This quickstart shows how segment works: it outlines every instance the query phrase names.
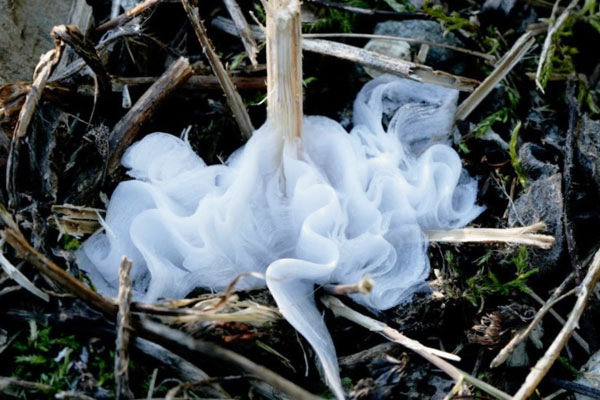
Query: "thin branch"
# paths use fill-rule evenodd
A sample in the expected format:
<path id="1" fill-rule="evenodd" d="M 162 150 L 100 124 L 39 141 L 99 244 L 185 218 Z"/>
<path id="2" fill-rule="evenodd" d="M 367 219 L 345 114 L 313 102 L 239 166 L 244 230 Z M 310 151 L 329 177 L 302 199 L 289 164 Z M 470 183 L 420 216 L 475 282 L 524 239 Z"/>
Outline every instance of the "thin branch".
<path id="1" fill-rule="evenodd" d="M 250 138 L 254 130 L 253 126 L 245 106 L 230 77 L 220 60 L 208 36 L 205 28 L 199 16 L 197 8 L 191 6 L 188 0 L 180 0 L 183 6 L 193 27 L 198 39 L 211 66 L 213 71 L 218 78 L 220 82 L 230 107 L 244 137 Z"/>
<path id="2" fill-rule="evenodd" d="M 258 46 L 250 30 L 250 27 L 239 6 L 235 0 L 223 0 L 224 3 L 233 21 L 240 36 L 242 43 L 251 62 L 254 67 L 258 66 L 257 58 L 258 50 Z"/>
<path id="3" fill-rule="evenodd" d="M 492 73 L 475 89 L 471 95 L 460 104 L 457 110 L 455 120 L 464 120 L 489 94 L 496 86 L 499 82 L 503 80 L 506 76 L 516 65 L 520 61 L 535 42 L 532 32 L 525 32 L 514 44 L 501 59 Z"/>
<path id="4" fill-rule="evenodd" d="M 164 0 L 146 0 L 129 10 L 113 19 L 110 20 L 102 24 L 95 29 L 95 33 L 102 33 L 106 31 L 116 27 L 124 24 L 140 14 L 145 11 L 154 7 Z"/>
<path id="5" fill-rule="evenodd" d="M 492 55 L 456 46 L 443 43 L 438 43 L 419 39 L 386 35 L 355 33 L 313 33 L 311 34 L 302 34 L 303 38 L 309 39 L 328 38 L 344 38 L 367 39 L 389 40 L 394 41 L 401 41 L 409 43 L 413 43 L 422 44 L 434 47 L 444 48 L 482 58 L 491 62 L 496 62 L 496 57 Z"/>
<path id="6" fill-rule="evenodd" d="M 9 278 L 13 279 L 16 282 L 22 287 L 46 302 L 48 302 L 50 298 L 49 295 L 38 288 L 16 267 L 5 257 L 3 253 L 5 241 L 4 239 L 0 239 L 0 265 L 5 272 Z"/>
<path id="7" fill-rule="evenodd" d="M 495 368 L 503 364 L 519 345 L 530 335 L 533 330 L 551 308 L 562 298 L 561 294 L 574 277 L 574 273 L 571 273 L 561 284 L 560 286 L 556 288 L 550 297 L 538 311 L 535 316 L 526 329 L 523 330 L 512 339 L 497 355 L 490 364 L 490 368 Z"/>
<path id="8" fill-rule="evenodd" d="M 585 309 L 590 296 L 600 276 L 600 249 L 596 253 L 589 267 L 588 272 L 578 288 L 577 300 L 565 324 L 544 355 L 531 370 L 525 381 L 513 398 L 516 400 L 524 400 L 529 398 L 552 366 L 554 362 L 559 356 L 561 351 L 568 341 Z"/>
<path id="9" fill-rule="evenodd" d="M 89 67 L 93 71 L 98 88 L 98 93 L 97 98 L 105 100 L 111 89 L 110 78 L 99 56 L 93 43 L 84 36 L 76 26 L 70 25 L 60 25 L 54 27 L 51 32 L 51 36 L 56 40 L 60 40 L 70 45 Z"/>
<path id="10" fill-rule="evenodd" d="M 288 380 L 268 369 L 255 363 L 243 356 L 215 344 L 205 341 L 193 338 L 179 331 L 149 320 L 140 320 L 139 324 L 143 331 L 149 334 L 160 343 L 167 343 L 173 346 L 186 349 L 186 351 L 194 353 L 204 358 L 215 361 L 219 363 L 225 363 L 235 367 L 246 373 L 251 374 L 261 379 L 276 388 L 296 399 L 316 400 L 321 398 L 310 393 Z"/>
<path id="11" fill-rule="evenodd" d="M 451 230 L 435 230 L 425 231 L 430 242 L 465 243 L 502 243 L 524 245 L 548 249 L 552 247 L 555 241 L 553 236 L 534 233 L 533 232 L 545 229 L 545 224 L 540 222 L 529 226 L 517 228 L 502 228 L 498 229 L 492 228 L 467 228 Z"/>
<path id="12" fill-rule="evenodd" d="M 130 328 L 130 308 L 132 284 L 130 276 L 132 261 L 123 256 L 119 271 L 118 309 L 117 320 L 117 332 L 114 373 L 117 386 L 117 399 L 130 399 L 134 397 L 129 386 L 129 373 L 128 369 L 129 361 L 129 356 L 128 351 L 130 336 L 129 332 Z"/>
<path id="13" fill-rule="evenodd" d="M 492 386 L 462 371 L 440 357 L 449 355 L 447 353 L 426 347 L 416 340 L 411 339 L 394 329 L 381 322 L 362 314 L 358 313 L 342 303 L 339 299 L 331 296 L 323 296 L 320 301 L 333 312 L 336 316 L 340 316 L 358 324 L 372 331 L 380 334 L 389 340 L 397 343 L 413 351 L 434 365 L 442 370 L 457 382 L 465 381 L 498 398 L 504 400 L 511 400 L 511 396 Z"/>
<path id="14" fill-rule="evenodd" d="M 424 83 L 429 83 L 452 88 L 463 91 L 473 91 L 480 81 L 437 70 L 425 65 L 415 63 L 379 54 L 375 52 L 341 43 L 317 39 L 310 40 L 304 40 L 302 46 L 304 50 L 343 59 L 380 71 L 397 75 Z"/>
<path id="15" fill-rule="evenodd" d="M 107 168 L 109 174 L 113 172 L 118 168 L 122 154 L 125 150 L 132 142 L 141 129 L 142 125 L 158 107 L 173 91 L 190 78 L 193 73 L 192 67 L 187 59 L 182 57 L 175 61 L 155 83 L 144 93 L 127 113 L 114 127 L 111 133 L 109 140 L 110 156 Z"/>

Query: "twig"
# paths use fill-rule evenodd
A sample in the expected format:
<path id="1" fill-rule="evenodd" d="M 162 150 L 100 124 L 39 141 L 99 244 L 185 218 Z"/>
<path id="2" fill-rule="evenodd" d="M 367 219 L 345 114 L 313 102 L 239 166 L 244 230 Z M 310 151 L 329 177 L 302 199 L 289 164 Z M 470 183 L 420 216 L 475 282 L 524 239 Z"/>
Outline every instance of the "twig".
<path id="1" fill-rule="evenodd" d="M 531 370 L 525 381 L 513 398 L 516 400 L 523 400 L 529 398 L 552 366 L 554 362 L 559 356 L 561 351 L 566 344 L 577 325 L 579 320 L 585 309 L 590 296 L 600 276 L 600 249 L 596 253 L 589 267 L 587 274 L 578 288 L 577 300 L 565 324 L 544 355 Z"/>
<path id="2" fill-rule="evenodd" d="M 256 57 L 258 53 L 258 46 L 250 30 L 249 25 L 242 12 L 239 6 L 235 0 L 223 0 L 224 3 L 235 25 L 247 54 L 253 66 L 257 68 L 258 64 Z"/>
<path id="3" fill-rule="evenodd" d="M 197 8 L 194 8 L 190 5 L 189 0 L 180 0 L 183 6 L 213 71 L 219 80 L 223 89 L 229 105 L 244 137 L 250 138 L 254 130 L 253 126 L 244 104 L 231 79 L 228 73 L 225 69 L 210 40 L 207 35 L 205 27 L 200 18 Z"/>
<path id="4" fill-rule="evenodd" d="M 20 139 L 26 135 L 30 123 L 45 86 L 50 75 L 60 59 L 64 48 L 63 44 L 56 42 L 55 48 L 42 55 L 39 62 L 36 67 L 33 76 L 33 82 L 20 111 L 17 123 L 11 140 L 6 169 L 6 190 L 8 194 L 9 203 L 8 205 L 10 209 L 16 205 L 16 182 L 15 182 L 18 164 L 18 154 Z"/>
<path id="5" fill-rule="evenodd" d="M 267 17 L 266 28 L 267 76 L 267 119 L 282 136 L 286 136 L 291 141 L 301 137 L 303 116 L 302 81 L 301 25 L 300 4 L 298 0 L 271 0 L 263 2 Z"/>
<path id="6" fill-rule="evenodd" d="M 336 316 L 340 316 L 358 324 L 372 331 L 380 334 L 389 340 L 398 343 L 407 348 L 413 351 L 434 365 L 442 370 L 457 382 L 463 381 L 467 382 L 496 397 L 503 400 L 510 400 L 511 396 L 492 386 L 462 371 L 440 357 L 449 355 L 447 353 L 426 347 L 419 342 L 405 336 L 396 330 L 379 321 L 357 312 L 346 306 L 337 298 L 330 296 L 323 296 L 320 301 L 333 312 Z"/>
<path id="7" fill-rule="evenodd" d="M 234 366 L 246 373 L 254 375 L 261 379 L 295 399 L 300 399 L 315 400 L 320 398 L 308 392 L 300 387 L 268 369 L 257 364 L 241 355 L 212 343 L 190 337 L 182 332 L 148 320 L 140 320 L 139 325 L 145 332 L 149 334 L 160 343 L 167 343 L 171 346 L 183 348 L 188 352 L 193 352 L 205 358 Z"/>
<path id="8" fill-rule="evenodd" d="M 519 345 L 530 335 L 533 330 L 551 308 L 562 298 L 561 294 L 574 277 L 574 273 L 571 273 L 561 284 L 560 286 L 556 288 L 550 297 L 538 311 L 535 316 L 526 329 L 523 330 L 512 339 L 497 355 L 490 364 L 490 368 L 495 368 L 503 364 Z"/>
<path id="9" fill-rule="evenodd" d="M 590 354 L 590 348 L 588 343 L 575 331 L 573 331 L 572 337 L 581 347 L 586 353 Z M 531 297 L 542 306 L 545 304 L 544 300 L 540 297 L 534 292 L 530 288 L 526 287 L 527 291 L 527 294 Z M 552 308 L 550 308 L 549 313 L 563 326 L 566 322 L 564 318 Z M 572 289 L 554 301 L 555 304 L 564 298 L 576 293 L 576 289 Z"/>
<path id="10" fill-rule="evenodd" d="M 129 344 L 130 314 L 130 307 L 132 283 L 130 277 L 130 273 L 132 265 L 132 261 L 123 256 L 119 271 L 118 309 L 117 319 L 117 332 L 114 373 L 117 386 L 116 391 L 117 399 L 130 399 L 134 397 L 129 386 L 129 376 L 128 369 L 129 359 L 128 348 Z"/>
<path id="11" fill-rule="evenodd" d="M 48 302 L 50 298 L 49 295 L 38 288 L 16 267 L 4 256 L 3 252 L 5 241 L 2 237 L 0 240 L 0 265 L 7 275 L 9 277 L 19 284 L 22 287 L 27 290 L 31 293 L 45 301 Z"/>
<path id="12" fill-rule="evenodd" d="M 79 298 L 110 315 L 116 315 L 117 309 L 116 305 L 112 303 L 97 293 L 88 288 L 57 265 L 34 249 L 22 235 L 12 217 L 4 207 L 0 205 L 0 218 L 6 227 L 1 231 L 1 235 L 12 248 L 16 251 L 20 258 L 28 262 L 35 267 L 42 273 Z"/>
<path id="13" fill-rule="evenodd" d="M 370 68 L 415 80 L 454 88 L 465 91 L 473 91 L 480 82 L 476 80 L 454 75 L 441 71 L 435 70 L 428 66 L 394 58 L 356 47 L 340 43 L 325 40 L 313 39 L 306 39 L 301 41 L 303 50 L 336 57 L 357 63 Z M 215 27 L 229 34 L 236 36 L 238 35 L 232 22 L 226 18 L 218 17 L 211 22 Z M 251 26 L 252 33 L 259 39 L 264 39 L 264 35 L 258 27 Z"/>
<path id="14" fill-rule="evenodd" d="M 386 35 L 355 33 L 311 33 L 309 34 L 302 34 L 303 38 L 309 39 L 328 38 L 345 38 L 368 39 L 372 39 L 396 41 L 401 41 L 409 43 L 416 43 L 435 47 L 444 48 L 482 58 L 491 62 L 496 62 L 496 57 L 492 55 L 456 46 L 443 43 L 439 43 L 413 38 Z"/>
<path id="15" fill-rule="evenodd" d="M 541 78 L 543 67 L 549 60 L 553 51 L 552 44 L 554 37 L 558 32 L 566 21 L 575 7 L 579 2 L 579 0 L 572 0 L 554 23 L 550 22 L 548 26 L 548 29 L 546 37 L 544 41 L 535 77 L 536 85 L 541 92 L 544 93 L 544 89 L 540 80 Z M 551 21 L 555 18 L 560 0 L 556 0 L 551 15 Z"/>
<path id="16" fill-rule="evenodd" d="M 192 67 L 187 59 L 182 57 L 172 64 L 165 72 L 138 100 L 122 119 L 116 124 L 111 133 L 109 140 L 110 157 L 107 168 L 109 174 L 113 172 L 118 168 L 122 154 L 131 143 L 141 129 L 141 125 L 145 122 L 156 109 L 173 91 L 190 78 L 193 73 Z"/>
<path id="17" fill-rule="evenodd" d="M 106 100 L 107 96 L 111 90 L 110 78 L 99 56 L 93 43 L 84 37 L 77 27 L 72 25 L 68 26 L 64 25 L 54 26 L 51 32 L 51 36 L 56 40 L 60 40 L 70 45 L 75 51 L 84 61 L 94 73 L 98 91 L 96 99 Z"/>
<path id="18" fill-rule="evenodd" d="M 435 230 L 425 231 L 430 242 L 471 243 L 500 243 L 515 244 L 531 246 L 547 249 L 551 248 L 555 241 L 554 236 L 532 233 L 546 228 L 544 223 L 540 222 L 529 226 L 517 228 L 506 228 L 502 229 L 488 228 L 467 228 L 451 230 Z"/>
<path id="19" fill-rule="evenodd" d="M 118 26 L 123 24 L 129 21 L 143 12 L 155 6 L 164 0 L 146 0 L 129 10 L 113 19 L 110 20 L 103 24 L 102 24 L 95 29 L 95 33 L 101 33 Z"/>
<path id="20" fill-rule="evenodd" d="M 455 75 L 434 69 L 428 66 L 407 61 L 379 54 L 375 52 L 341 43 L 317 39 L 303 41 L 303 50 L 336 57 L 343 59 L 380 71 L 390 73 L 421 82 L 435 84 L 441 86 L 448 87 L 463 91 L 473 91 L 480 82 L 473 79 Z"/>
<path id="21" fill-rule="evenodd" d="M 514 44 L 501 59 L 492 73 L 475 89 L 471 95 L 460 104 L 457 110 L 455 120 L 464 120 L 489 94 L 499 82 L 503 80 L 506 76 L 516 65 L 520 61 L 535 42 L 532 32 L 525 32 Z"/>

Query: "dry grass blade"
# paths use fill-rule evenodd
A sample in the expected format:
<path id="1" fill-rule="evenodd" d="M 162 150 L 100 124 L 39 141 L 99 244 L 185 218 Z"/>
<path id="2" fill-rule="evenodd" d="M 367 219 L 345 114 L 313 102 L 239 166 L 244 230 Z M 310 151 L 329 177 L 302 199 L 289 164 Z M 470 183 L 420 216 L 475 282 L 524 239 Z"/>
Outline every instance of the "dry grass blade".
<path id="1" fill-rule="evenodd" d="M 533 393 L 541 381 L 550 369 L 569 339 L 577 325 L 579 320 L 585 309 L 590 296 L 600 277 L 600 250 L 598 250 L 595 255 L 589 267 L 588 272 L 578 288 L 577 300 L 565 324 L 550 346 L 546 351 L 543 357 L 539 359 L 535 366 L 531 370 L 525 381 L 513 398 L 516 400 L 521 400 L 528 399 Z"/>
<path id="2" fill-rule="evenodd" d="M 117 398 L 132 399 L 133 395 L 129 386 L 129 372 L 128 368 L 129 362 L 129 355 L 128 351 L 130 336 L 129 332 L 130 328 L 130 308 L 132 284 L 130 276 L 132 261 L 123 256 L 119 271 L 118 311 L 117 318 L 117 332 L 114 373 L 117 386 Z"/>
<path id="3" fill-rule="evenodd" d="M 497 229 L 493 228 L 467 228 L 451 230 L 435 230 L 425 231 L 430 242 L 465 243 L 502 243 L 523 245 L 537 247 L 544 249 L 548 249 L 552 247 L 555 241 L 554 236 L 533 233 L 546 228 L 545 223 L 537 223 L 526 227 Z"/>
<path id="4" fill-rule="evenodd" d="M 22 287 L 31 293 L 43 300 L 48 302 L 50 298 L 49 295 L 38 288 L 24 275 L 22 274 L 20 270 L 10 263 L 8 259 L 4 256 L 3 251 L 5 241 L 3 237 L 0 241 L 0 265 L 7 275 L 9 277 L 19 284 Z"/>
<path id="5" fill-rule="evenodd" d="M 511 396 L 488 384 L 460 370 L 440 357 L 444 357 L 456 360 L 457 356 L 424 346 L 419 342 L 405 336 L 396 330 L 379 321 L 357 312 L 345 305 L 337 298 L 330 296 L 323 296 L 320 301 L 333 312 L 336 316 L 340 316 L 356 323 L 372 331 L 380 334 L 389 340 L 397 343 L 413 351 L 434 365 L 442 370 L 451 377 L 458 383 L 463 382 L 467 382 L 492 395 L 499 399 L 506 400 L 512 399 Z"/>
<path id="6" fill-rule="evenodd" d="M 572 0 L 555 22 L 548 25 L 548 31 L 544 41 L 538 65 L 535 76 L 536 85 L 541 92 L 544 93 L 544 89 L 541 80 L 542 72 L 545 66 L 550 60 L 552 53 L 552 44 L 554 37 L 559 31 L 568 18 L 575 7 L 579 2 L 579 0 Z M 556 0 L 552 12 L 551 19 L 554 19 L 557 11 L 560 0 Z"/>
<path id="7" fill-rule="evenodd" d="M 75 237 L 80 237 L 86 234 L 93 233 L 100 228 L 99 218 L 106 212 L 100 209 L 89 207 L 70 205 L 72 204 L 64 204 L 62 205 L 53 205 L 52 208 L 53 215 L 49 218 L 49 222 L 56 225 L 61 234 L 68 234 Z"/>
<path id="8" fill-rule="evenodd" d="M 243 102 L 232 81 L 228 73 L 225 69 L 210 40 L 207 35 L 206 30 L 201 20 L 197 9 L 192 7 L 188 0 L 180 0 L 187 14 L 191 24 L 215 74 L 220 82 L 227 99 L 229 105 L 239 126 L 243 136 L 250 139 L 254 130 L 252 123 Z"/>
<path id="9" fill-rule="evenodd" d="M 501 59 L 492 73 L 475 89 L 471 95 L 460 104 L 457 110 L 455 120 L 465 120 L 470 114 L 489 94 L 499 82 L 503 80 L 506 76 L 524 56 L 535 42 L 532 32 L 526 32 L 517 40 L 509 51 Z"/>

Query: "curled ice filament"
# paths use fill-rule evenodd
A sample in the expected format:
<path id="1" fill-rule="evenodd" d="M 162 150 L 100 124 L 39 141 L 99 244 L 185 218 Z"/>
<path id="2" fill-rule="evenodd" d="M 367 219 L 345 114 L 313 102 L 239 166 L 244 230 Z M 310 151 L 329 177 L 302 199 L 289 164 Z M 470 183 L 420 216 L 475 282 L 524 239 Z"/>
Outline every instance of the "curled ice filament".
<path id="1" fill-rule="evenodd" d="M 429 273 L 425 229 L 458 229 L 475 218 L 483 209 L 476 205 L 476 184 L 462 169 L 459 156 L 445 143 L 453 122 L 457 91 L 384 75 L 364 86 L 354 104 L 354 127 L 349 134 L 336 121 L 323 117 L 304 117 L 301 140 L 283 138 L 268 122 L 256 132 L 246 145 L 234 153 L 224 165 L 207 166 L 184 141 L 164 133 L 150 134 L 127 150 L 122 162 L 134 179 L 120 184 L 113 194 L 104 223 L 107 233 L 98 232 L 85 242 L 78 255 L 78 262 L 101 292 L 115 295 L 118 284 L 118 267 L 123 254 L 134 260 L 132 274 L 138 298 L 151 302 L 160 297 L 182 297 L 198 287 L 221 291 L 239 274 L 251 271 L 265 272 L 266 283 L 285 318 L 310 342 L 322 362 L 326 377 L 336 396 L 343 397 L 334 346 L 315 304 L 314 285 L 356 283 L 368 273 L 376 282 L 370 295 L 351 295 L 354 301 L 376 310 L 385 310 L 404 302 L 423 284 Z M 263 287 L 265 282 L 255 278 L 240 280 L 239 289 Z"/>

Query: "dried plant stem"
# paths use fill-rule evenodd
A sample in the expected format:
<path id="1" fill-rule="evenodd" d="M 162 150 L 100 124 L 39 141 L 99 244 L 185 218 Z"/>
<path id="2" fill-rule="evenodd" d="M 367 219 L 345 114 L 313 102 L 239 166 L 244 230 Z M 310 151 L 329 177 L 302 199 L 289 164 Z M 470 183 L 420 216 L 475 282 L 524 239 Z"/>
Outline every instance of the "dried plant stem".
<path id="1" fill-rule="evenodd" d="M 401 41 L 409 43 L 415 43 L 435 47 L 444 48 L 482 58 L 491 62 L 496 62 L 496 57 L 490 54 L 480 52 L 453 45 L 443 43 L 439 43 L 413 38 L 393 36 L 389 35 L 368 34 L 358 33 L 313 33 L 311 34 L 303 34 L 303 38 L 309 39 L 330 38 L 345 38 L 368 39 L 372 39 L 396 41 Z"/>
<path id="2" fill-rule="evenodd" d="M 571 273 L 561 284 L 560 286 L 556 288 L 551 296 L 538 311 L 535 316 L 526 329 L 523 330 L 512 339 L 497 355 L 490 364 L 490 368 L 494 368 L 503 364 L 519 345 L 530 335 L 533 330 L 550 309 L 559 301 L 564 297 L 561 294 L 574 277 L 574 273 Z"/>
<path id="3" fill-rule="evenodd" d="M 390 73 L 421 82 L 435 84 L 441 86 L 448 87 L 463 91 L 473 91 L 479 83 L 477 80 L 455 75 L 434 69 L 428 66 L 387 56 L 371 51 L 341 43 L 317 39 L 304 41 L 302 46 L 304 50 L 348 60 L 379 71 Z"/>
<path id="4" fill-rule="evenodd" d="M 511 396 L 492 386 L 462 371 L 440 357 L 446 357 L 451 356 L 456 359 L 455 355 L 450 354 L 437 350 L 429 348 L 416 341 L 405 336 L 401 333 L 381 322 L 353 310 L 345 305 L 337 298 L 330 296 L 323 296 L 321 299 L 322 303 L 332 311 L 336 316 L 340 316 L 358 324 L 372 331 L 380 334 L 389 340 L 397 343 L 413 351 L 434 365 L 442 370 L 457 382 L 464 381 L 502 400 L 510 400 Z"/>
<path id="5" fill-rule="evenodd" d="M 541 92 L 544 93 L 544 89 L 541 82 L 541 76 L 545 64 L 549 62 L 552 54 L 552 44 L 554 37 L 559 31 L 568 18 L 575 7 L 579 2 L 579 0 L 572 0 L 554 23 L 550 22 L 548 26 L 548 29 L 546 37 L 544 41 L 538 65 L 535 76 L 535 81 L 536 85 Z M 556 0 L 552 10 L 551 21 L 555 18 L 560 0 Z"/>
<path id="6" fill-rule="evenodd" d="M 77 297 L 109 315 L 116 315 L 118 307 L 99 294 L 90 289 L 46 257 L 34 249 L 27 241 L 18 229 L 17 225 L 10 214 L 4 207 L 0 205 L 0 218 L 6 227 L 0 232 L 4 240 L 16 251 L 20 258 L 28 262 L 35 267 L 42 273 Z"/>
<path id="7" fill-rule="evenodd" d="M 117 399 L 130 399 L 134 397 L 129 386 L 129 372 L 128 368 L 129 362 L 129 356 L 128 351 L 130 336 L 129 332 L 130 328 L 130 308 L 132 284 L 130 276 L 132 261 L 123 256 L 119 271 L 118 309 L 117 318 L 117 332 L 114 373 L 117 386 L 116 391 Z"/>
<path id="8" fill-rule="evenodd" d="M 3 252 L 5 241 L 2 237 L 0 240 L 0 267 L 4 270 L 8 277 L 12 279 L 16 282 L 22 287 L 41 299 L 48 302 L 50 298 L 49 295 L 38 288 L 16 267 L 4 256 Z"/>
<path id="9" fill-rule="evenodd" d="M 132 142 L 141 129 L 142 125 L 164 100 L 176 89 L 183 83 L 189 79 L 193 73 L 192 67 L 186 58 L 181 57 L 170 66 L 165 72 L 138 100 L 122 119 L 117 122 L 110 135 L 109 141 L 110 155 L 107 170 L 109 174 L 113 172 L 118 168 L 122 154 L 125 150 Z"/>
<path id="10" fill-rule="evenodd" d="M 544 355 L 531 370 L 525 381 L 517 393 L 512 397 L 516 400 L 524 400 L 529 398 L 533 393 L 541 381 L 550 369 L 569 339 L 586 307 L 587 303 L 600 276 L 600 249 L 596 253 L 589 267 L 588 272 L 578 288 L 577 300 L 565 324 Z"/>
<path id="11" fill-rule="evenodd" d="M 375 283 L 375 281 L 367 275 L 359 282 L 355 284 L 337 285 L 325 286 L 324 289 L 326 292 L 335 295 L 346 295 L 356 293 L 364 294 L 365 295 L 371 292 L 372 288 Z"/>
<path id="12" fill-rule="evenodd" d="M 549 309 L 549 313 L 560 323 L 558 324 L 564 325 L 566 322 L 564 318 L 552 308 L 554 304 L 571 295 L 576 294 L 577 290 L 576 289 L 572 289 L 552 302 L 551 308 Z M 572 335 L 573 340 L 577 342 L 586 353 L 590 354 L 590 348 L 588 344 L 575 330 Z M 528 289 L 527 294 L 531 297 L 537 302 L 544 307 L 545 301 L 529 288 Z"/>
<path id="13" fill-rule="evenodd" d="M 234 352 L 209 342 L 193 338 L 182 332 L 148 320 L 139 320 L 140 329 L 153 337 L 157 343 L 163 343 L 168 344 L 172 347 L 183 348 L 189 354 L 190 352 L 207 359 L 231 365 L 244 372 L 255 376 L 261 379 L 275 388 L 285 393 L 294 399 L 305 400 L 316 400 L 321 398 L 310 393 L 300 387 L 268 369 L 253 362 L 245 357 Z"/>
<path id="14" fill-rule="evenodd" d="M 85 37 L 77 27 L 72 25 L 59 25 L 52 29 L 51 34 L 56 40 L 60 40 L 70 45 L 75 51 L 84 61 L 94 73 L 97 86 L 97 97 L 104 100 L 111 90 L 111 83 L 110 78 L 99 56 L 93 43 Z"/>
<path id="15" fill-rule="evenodd" d="M 303 112 L 302 101 L 302 78 L 301 27 L 300 4 L 299 0 L 264 0 L 263 4 L 267 14 L 266 29 L 267 75 L 267 119 L 273 125 L 274 129 L 279 130 L 283 136 L 292 141 L 301 137 Z"/>
<path id="16" fill-rule="evenodd" d="M 229 75 L 218 56 L 208 36 L 205 28 L 199 16 L 197 8 L 191 6 L 189 0 L 180 0 L 183 6 L 213 71 L 219 80 L 235 119 L 242 133 L 245 138 L 250 138 L 254 130 L 253 126 L 244 104 Z"/>
<path id="17" fill-rule="evenodd" d="M 258 46 L 250 30 L 250 27 L 239 6 L 235 0 L 223 0 L 224 3 L 236 27 L 241 39 L 242 43 L 251 62 L 254 67 L 259 66 L 256 58 L 258 53 Z"/>
<path id="18" fill-rule="evenodd" d="M 113 19 L 110 20 L 103 24 L 102 24 L 95 29 L 95 32 L 98 33 L 104 32 L 108 30 L 123 24 L 129 21 L 143 12 L 155 6 L 164 0 L 147 0 L 140 3 L 131 9 Z"/>
<path id="19" fill-rule="evenodd" d="M 8 194 L 9 203 L 9 207 L 14 207 L 16 202 L 16 183 L 15 179 L 18 165 L 18 151 L 21 138 L 25 136 L 45 86 L 54 68 L 60 60 L 64 47 L 61 42 L 55 42 L 55 48 L 42 55 L 39 62 L 36 67 L 33 76 L 33 81 L 24 103 L 20 111 L 10 144 L 9 153 L 7 157 L 6 174 L 6 190 Z"/>
<path id="20" fill-rule="evenodd" d="M 540 222 L 526 227 L 498 229 L 490 228 L 467 228 L 451 230 L 431 230 L 426 232 L 430 242 L 467 243 L 502 243 L 523 245 L 537 247 L 544 249 L 550 249 L 555 241 L 553 236 L 534 233 L 533 232 L 545 229 L 545 224 Z"/>
<path id="21" fill-rule="evenodd" d="M 518 39 L 497 64 L 493 72 L 475 89 L 471 95 L 460 104 L 457 110 L 455 120 L 465 120 L 470 114 L 489 94 L 496 86 L 499 82 L 503 80 L 506 76 L 516 65 L 520 61 L 535 42 L 532 32 L 527 32 Z"/>

